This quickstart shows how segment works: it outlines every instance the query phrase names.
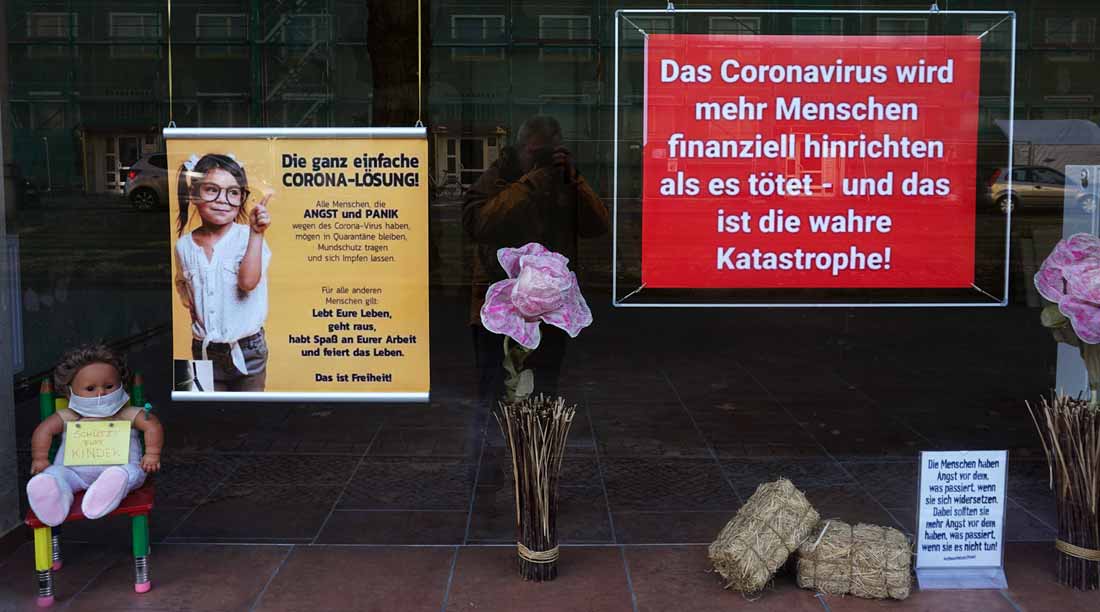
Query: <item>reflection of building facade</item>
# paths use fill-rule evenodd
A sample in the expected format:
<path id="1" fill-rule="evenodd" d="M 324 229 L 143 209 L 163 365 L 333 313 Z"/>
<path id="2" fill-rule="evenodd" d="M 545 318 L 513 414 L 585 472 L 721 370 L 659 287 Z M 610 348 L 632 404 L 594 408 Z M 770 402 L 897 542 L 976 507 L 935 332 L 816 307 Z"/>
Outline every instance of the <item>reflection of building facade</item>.
<path id="1" fill-rule="evenodd" d="M 314 126 L 370 124 L 372 89 L 367 41 L 367 3 L 344 0 L 180 0 L 174 3 L 171 28 L 173 79 L 168 79 L 168 15 L 161 1 L 13 0 L 6 4 L 10 59 L 11 115 L 16 159 L 23 173 L 44 186 L 100 192 L 120 192 L 126 168 L 138 155 L 161 148 L 159 131 L 172 116 L 180 126 Z M 541 112 L 556 116 L 590 176 L 609 166 L 614 67 L 614 9 L 654 7 L 652 3 L 628 2 L 613 6 L 588 0 L 548 3 L 527 0 L 438 0 L 427 3 L 431 45 L 427 123 L 434 133 L 435 180 L 468 184 L 497 158 L 501 146 L 525 117 Z M 1096 58 L 1097 15 L 1049 3 L 1031 2 L 1019 8 L 1017 117 L 1041 119 L 1096 118 L 1100 107 L 1091 68 Z M 851 34 L 978 34 L 991 30 L 984 43 L 989 67 L 1007 64 L 1010 28 L 981 15 L 947 21 L 931 15 L 775 15 L 763 7 L 760 15 L 636 15 L 621 34 L 623 70 L 641 69 L 643 32 Z M 1007 115 L 1006 69 L 984 71 L 982 87 L 982 134 L 996 134 L 992 121 Z M 624 106 L 622 131 L 641 131 L 640 83 L 625 83 L 619 99 Z M 820 8 L 876 8 L 838 3 Z M 170 84 L 175 104 L 168 105 Z"/>
<path id="2" fill-rule="evenodd" d="M 575 143 L 609 143 L 612 136 L 614 10 L 620 8 L 654 9 L 652 3 L 628 2 L 613 6 L 583 1 L 553 4 L 522 1 L 487 2 L 454 0 L 440 3 L 435 11 L 431 109 L 437 140 L 440 175 L 482 168 L 494 155 L 494 135 L 536 112 L 550 113 L 562 119 L 567 138 Z M 983 59 L 991 68 L 982 74 L 982 137 L 1000 138 L 992 120 L 1006 117 L 1009 97 L 1007 72 L 1011 39 L 1010 24 L 999 17 L 975 15 L 949 20 L 929 15 L 776 15 L 762 8 L 761 14 L 630 16 L 633 26 L 625 26 L 621 34 L 623 71 L 640 70 L 644 33 L 752 34 L 756 33 L 917 35 L 924 34 L 983 34 Z M 1017 118 L 1095 118 L 1100 112 L 1096 85 L 1087 67 L 1095 57 L 1097 16 L 1069 12 L 1063 7 L 1034 2 L 1019 12 L 1017 40 Z M 620 103 L 624 105 L 621 130 L 627 133 L 641 133 L 641 78 L 621 81 Z M 818 9 L 888 9 L 896 7 L 835 3 Z M 606 147 L 595 147 L 589 160 L 606 161 Z M 691 8 L 726 8 L 724 3 L 692 4 Z M 830 175 L 836 168 L 799 168 Z M 753 2 L 738 6 L 751 10 Z"/>
<path id="3" fill-rule="evenodd" d="M 83 189 L 90 193 L 121 192 L 127 167 L 141 155 L 163 148 L 159 130 L 172 118 L 181 126 L 237 126 L 260 125 L 314 126 L 360 124 L 370 120 L 369 69 L 364 69 L 366 13 L 361 3 L 332 0 L 269 3 L 256 0 L 205 0 L 173 3 L 171 31 L 172 80 L 168 75 L 168 19 L 165 2 L 146 0 L 115 2 L 14 0 L 6 3 L 11 87 L 9 94 L 16 161 L 24 173 L 55 189 Z M 169 105 L 169 87 L 173 89 L 173 105 Z"/>
<path id="4" fill-rule="evenodd" d="M 519 123 L 533 114 L 551 114 L 560 120 L 565 138 L 577 151 L 579 160 L 595 161 L 602 126 L 610 132 L 606 95 L 611 58 L 601 53 L 602 34 L 613 19 L 597 2 L 536 3 L 532 2 L 480 2 L 457 0 L 439 3 L 434 12 L 430 113 L 436 140 L 437 178 L 445 180 L 450 175 L 457 175 L 462 184 L 468 185 L 496 159 L 503 139 L 512 137 Z"/>

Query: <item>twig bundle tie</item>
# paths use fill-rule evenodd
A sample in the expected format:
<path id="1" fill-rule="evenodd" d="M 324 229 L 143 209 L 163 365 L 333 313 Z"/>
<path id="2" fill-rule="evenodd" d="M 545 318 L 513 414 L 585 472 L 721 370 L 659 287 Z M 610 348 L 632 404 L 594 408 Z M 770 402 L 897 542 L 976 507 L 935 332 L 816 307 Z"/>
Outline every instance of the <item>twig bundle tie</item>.
<path id="1" fill-rule="evenodd" d="M 1083 548 L 1064 541 L 1060 539 L 1056 539 L 1055 545 L 1058 550 L 1068 555 L 1081 559 L 1100 562 L 1100 550 Z"/>
<path id="2" fill-rule="evenodd" d="M 531 563 L 542 564 L 553 563 L 559 559 L 559 546 L 555 546 L 551 549 L 546 551 L 533 551 L 521 542 L 517 541 L 517 546 L 518 556 L 522 559 Z"/>

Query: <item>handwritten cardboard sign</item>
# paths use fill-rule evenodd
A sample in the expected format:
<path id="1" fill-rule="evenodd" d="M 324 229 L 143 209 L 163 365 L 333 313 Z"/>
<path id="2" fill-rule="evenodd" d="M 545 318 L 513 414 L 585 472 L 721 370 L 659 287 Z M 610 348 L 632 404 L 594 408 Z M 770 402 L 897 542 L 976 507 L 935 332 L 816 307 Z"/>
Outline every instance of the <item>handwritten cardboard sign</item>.
<path id="1" fill-rule="evenodd" d="M 66 422 L 64 465 L 69 466 L 104 465 L 119 465 L 127 463 L 129 458 L 129 446 L 131 423 L 127 421 L 103 421 L 85 422 Z"/>

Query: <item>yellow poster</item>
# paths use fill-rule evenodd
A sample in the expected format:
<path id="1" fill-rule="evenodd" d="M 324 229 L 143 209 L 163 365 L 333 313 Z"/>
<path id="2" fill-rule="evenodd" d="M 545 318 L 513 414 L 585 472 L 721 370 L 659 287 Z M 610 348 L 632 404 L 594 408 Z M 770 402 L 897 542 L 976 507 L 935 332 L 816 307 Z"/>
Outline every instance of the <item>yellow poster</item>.
<path id="1" fill-rule="evenodd" d="M 427 401 L 429 386 L 427 144 L 424 129 L 166 129 L 169 176 L 173 295 L 174 400 L 278 400 Z"/>
<path id="2" fill-rule="evenodd" d="M 62 463 L 67 466 L 112 465 L 126 464 L 129 459 L 129 445 L 131 429 L 131 423 L 127 421 L 84 421 L 80 422 L 67 422 L 65 430 L 65 450 Z"/>

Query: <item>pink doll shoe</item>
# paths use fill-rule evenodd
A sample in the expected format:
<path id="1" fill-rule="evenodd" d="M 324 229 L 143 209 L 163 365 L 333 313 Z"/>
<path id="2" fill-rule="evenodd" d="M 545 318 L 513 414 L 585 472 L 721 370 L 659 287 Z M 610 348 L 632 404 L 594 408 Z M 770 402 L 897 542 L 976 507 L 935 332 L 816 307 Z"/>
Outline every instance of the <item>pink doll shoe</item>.
<path id="1" fill-rule="evenodd" d="M 68 488 L 61 485 L 53 474 L 41 473 L 32 478 L 27 485 L 28 502 L 34 513 L 41 522 L 51 527 L 59 526 L 67 518 L 72 504 L 72 495 Z"/>
<path id="2" fill-rule="evenodd" d="M 98 519 L 115 510 L 128 491 L 128 474 L 122 467 L 112 466 L 103 471 L 88 489 L 82 501 L 82 511 L 87 519 Z"/>

